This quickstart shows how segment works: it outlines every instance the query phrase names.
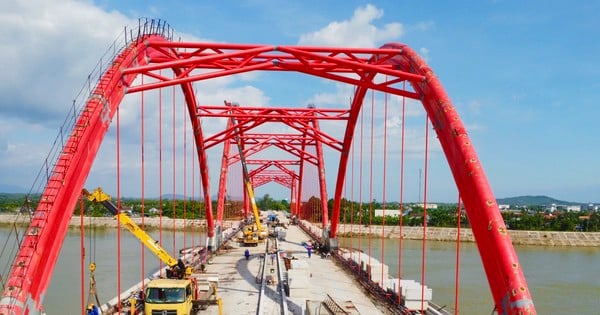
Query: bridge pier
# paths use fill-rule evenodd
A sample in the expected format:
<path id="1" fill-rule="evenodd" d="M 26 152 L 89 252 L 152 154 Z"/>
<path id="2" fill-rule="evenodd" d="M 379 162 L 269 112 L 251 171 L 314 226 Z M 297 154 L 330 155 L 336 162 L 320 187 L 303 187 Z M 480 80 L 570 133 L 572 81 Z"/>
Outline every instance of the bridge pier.
<path id="1" fill-rule="evenodd" d="M 223 242 L 223 230 L 222 226 L 218 225 L 216 226 L 215 227 L 215 236 L 213 237 L 214 243 L 212 244 L 213 246 L 212 248 L 210 247 L 209 248 L 211 251 L 212 252 L 216 251 L 222 244 Z M 211 244 L 209 244 L 209 246 L 211 245 Z"/>
<path id="2" fill-rule="evenodd" d="M 214 235 L 207 238 L 207 248 L 212 254 L 216 251 L 220 244 L 221 238 L 221 227 L 216 225 L 215 229 L 215 233 Z"/>
<path id="3" fill-rule="evenodd" d="M 330 236 L 331 226 L 329 225 L 323 229 L 322 234 L 322 243 L 325 248 L 323 249 L 327 252 L 335 251 L 339 248 L 338 243 L 338 239 L 336 238 L 331 238 Z"/>
<path id="4" fill-rule="evenodd" d="M 327 251 L 334 251 L 339 249 L 338 239 L 336 238 L 328 238 L 326 243 L 325 244 Z"/>

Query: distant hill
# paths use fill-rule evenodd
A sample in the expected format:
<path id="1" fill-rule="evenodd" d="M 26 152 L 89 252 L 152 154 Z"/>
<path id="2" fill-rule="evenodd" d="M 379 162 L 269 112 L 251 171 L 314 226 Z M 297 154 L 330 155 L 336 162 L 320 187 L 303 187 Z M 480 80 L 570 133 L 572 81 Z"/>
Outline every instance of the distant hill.
<path id="1" fill-rule="evenodd" d="M 25 193 L 10 193 L 0 192 L 0 201 L 9 200 L 25 200 L 23 199 L 27 196 L 26 195 Z"/>
<path id="2" fill-rule="evenodd" d="M 28 190 L 22 187 L 14 185 L 8 184 L 0 184 L 0 192 L 5 193 L 26 193 Z"/>
<path id="3" fill-rule="evenodd" d="M 559 205 L 566 205 L 581 204 L 581 203 L 559 200 L 546 196 L 516 196 L 518 197 L 501 198 L 497 199 L 497 204 L 504 204 L 520 206 L 530 206 L 534 205 L 541 206 L 546 206 L 554 204 Z"/>

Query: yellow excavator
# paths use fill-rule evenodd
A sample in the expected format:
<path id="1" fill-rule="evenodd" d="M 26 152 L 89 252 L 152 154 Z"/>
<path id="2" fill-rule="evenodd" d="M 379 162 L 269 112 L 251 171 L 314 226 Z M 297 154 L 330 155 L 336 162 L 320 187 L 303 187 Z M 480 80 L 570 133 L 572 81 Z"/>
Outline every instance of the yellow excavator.
<path id="1" fill-rule="evenodd" d="M 218 276 L 213 274 L 194 274 L 192 266 L 186 266 L 184 262 L 171 256 L 162 246 L 143 230 L 124 212 L 120 212 L 117 207 L 111 200 L 111 196 L 103 192 L 101 188 L 98 188 L 91 193 L 84 188 L 83 194 L 89 201 L 101 204 L 113 214 L 116 219 L 120 220 L 121 225 L 127 229 L 164 263 L 168 266 L 166 279 L 155 279 L 146 284 L 144 294 L 144 314 L 168 314 L 179 315 L 196 314 L 201 310 L 212 304 L 218 305 L 220 315 L 222 311 L 222 301 L 216 296 L 218 281 Z"/>

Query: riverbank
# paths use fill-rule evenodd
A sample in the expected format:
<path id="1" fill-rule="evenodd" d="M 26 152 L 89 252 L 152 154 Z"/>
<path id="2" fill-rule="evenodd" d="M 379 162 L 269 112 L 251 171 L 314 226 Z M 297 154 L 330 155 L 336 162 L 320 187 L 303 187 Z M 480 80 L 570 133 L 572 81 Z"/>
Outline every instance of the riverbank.
<path id="1" fill-rule="evenodd" d="M 561 246 L 590 247 L 600 247 L 600 232 L 573 232 L 551 231 L 536 231 L 508 230 L 513 244 L 518 245 Z M 366 227 L 362 225 L 348 225 L 340 224 L 337 235 L 349 237 L 361 235 L 365 236 L 372 235 L 376 237 L 393 238 L 399 238 L 413 240 L 419 240 L 423 239 L 423 227 L 403 226 L 378 226 Z M 428 240 L 445 241 L 456 241 L 458 234 L 456 228 L 427 227 L 426 236 Z M 460 240 L 464 242 L 473 242 L 475 241 L 471 228 L 461 228 L 460 233 Z"/>
<path id="2" fill-rule="evenodd" d="M 206 220 L 178 219 L 174 219 L 166 217 L 133 217 L 132 220 L 137 224 L 148 230 L 157 229 L 161 227 L 165 230 L 178 230 L 186 228 L 191 230 L 202 231 L 206 228 Z M 112 217 L 83 217 L 83 223 L 84 227 L 106 228 L 116 228 L 118 224 L 117 220 Z M 29 217 L 25 215 L 10 215 L 2 214 L 0 217 L 0 226 L 9 226 L 15 224 L 19 226 L 29 226 Z M 73 216 L 70 221 L 69 228 L 79 228 L 81 224 L 81 218 L 78 216 Z M 231 227 L 239 223 L 239 221 L 224 221 L 223 229 Z"/>
<path id="3" fill-rule="evenodd" d="M 589 247 L 600 247 L 600 232 L 573 232 L 508 230 L 514 245 L 560 246 Z M 338 231 L 338 236 L 342 237 L 365 236 L 372 235 L 373 237 L 398 238 L 413 240 L 421 240 L 423 236 L 423 228 L 408 226 L 387 226 L 376 226 L 366 227 L 362 225 L 350 225 L 340 224 Z M 148 218 L 134 217 L 133 219 L 138 225 L 142 226 L 142 218 L 145 229 L 153 229 L 161 227 L 165 229 L 181 229 L 185 228 L 202 231 L 206 228 L 206 220 L 177 219 L 152 217 Z M 427 240 L 442 241 L 457 241 L 457 228 L 447 228 L 427 227 Z M 84 226 L 91 226 L 103 228 L 117 228 L 117 221 L 111 217 L 84 217 Z M 5 226 L 18 222 L 22 225 L 28 225 L 29 216 L 5 215 L 0 215 L 0 225 Z M 475 242 L 471 229 L 463 228 L 460 231 L 460 240 L 464 242 Z M 74 216 L 71 220 L 70 227 L 79 229 L 81 217 Z M 224 228 L 230 227 L 238 223 L 237 221 L 225 221 Z"/>

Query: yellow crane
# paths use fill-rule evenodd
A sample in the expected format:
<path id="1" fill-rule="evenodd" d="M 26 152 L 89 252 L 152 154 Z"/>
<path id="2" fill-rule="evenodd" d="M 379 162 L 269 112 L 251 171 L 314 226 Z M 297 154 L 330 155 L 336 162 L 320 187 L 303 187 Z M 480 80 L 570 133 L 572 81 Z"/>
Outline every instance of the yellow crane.
<path id="1" fill-rule="evenodd" d="M 185 265 L 181 259 L 175 259 L 156 241 L 136 224 L 126 213 L 119 212 L 117 207 L 111 200 L 111 196 L 103 192 L 101 188 L 97 188 L 91 193 L 84 188 L 83 194 L 91 202 L 100 203 L 112 213 L 120 222 L 126 228 L 164 263 L 168 266 L 167 273 L 167 279 L 154 279 L 146 284 L 143 302 L 144 314 L 165 314 L 182 315 L 197 314 L 209 305 L 214 304 L 218 305 L 218 314 L 222 315 L 222 299 L 217 297 L 218 275 L 206 275 L 193 274 L 193 268 Z M 131 306 L 135 308 L 135 302 Z"/>
<path id="2" fill-rule="evenodd" d="M 244 239 L 243 241 L 246 246 L 258 246 L 258 240 L 267 237 L 267 230 L 261 225 L 260 214 L 256 202 L 251 181 L 250 182 L 249 174 L 240 136 L 241 131 L 234 116 L 230 118 L 235 131 L 235 138 L 238 149 L 243 172 L 243 176 L 244 184 L 246 188 L 253 212 L 255 224 L 246 226 L 243 231 Z M 231 104 L 229 105 L 238 106 Z"/>
<path id="3" fill-rule="evenodd" d="M 168 266 L 167 275 L 168 278 L 176 278 L 181 279 L 192 274 L 192 267 L 186 266 L 181 259 L 176 259 L 169 254 L 162 246 L 143 230 L 124 212 L 119 212 L 118 207 L 111 201 L 111 197 L 99 187 L 90 193 L 88 190 L 84 189 L 82 194 L 90 201 L 102 204 L 103 206 L 113 214 L 116 219 L 120 220 L 121 225 L 125 227 L 164 263 Z"/>

